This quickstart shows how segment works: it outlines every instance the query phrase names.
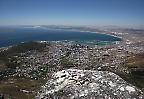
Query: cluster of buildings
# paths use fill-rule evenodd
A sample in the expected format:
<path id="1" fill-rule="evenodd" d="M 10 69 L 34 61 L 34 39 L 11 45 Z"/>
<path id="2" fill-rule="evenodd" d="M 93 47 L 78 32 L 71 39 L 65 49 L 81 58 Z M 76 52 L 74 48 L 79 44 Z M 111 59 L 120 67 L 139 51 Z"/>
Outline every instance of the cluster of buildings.
<path id="1" fill-rule="evenodd" d="M 142 53 L 144 52 L 144 41 L 143 36 L 137 36 L 136 34 L 132 33 L 109 31 L 108 34 L 116 36 L 122 38 L 122 41 L 118 41 L 117 40 L 115 44 L 106 45 L 102 46 L 93 45 L 96 42 L 90 41 L 94 43 L 90 44 L 77 43 L 76 41 L 50 41 L 52 42 L 43 41 L 37 42 L 40 43 L 45 43 L 46 47 L 41 51 L 35 50 L 31 50 L 27 52 L 17 54 L 14 56 L 9 58 L 9 62 L 17 64 L 16 68 L 15 73 L 10 73 L 10 76 L 26 77 L 34 79 L 39 79 L 37 78 L 43 77 L 45 80 L 48 76 L 47 72 L 48 73 L 55 72 L 63 69 L 72 68 L 78 69 L 95 70 L 106 70 L 111 71 L 117 73 L 128 73 L 127 67 L 124 65 L 127 59 L 133 55 L 133 54 Z M 7 48 L 1 48 L 0 51 L 4 51 L 9 49 L 9 47 Z"/>
<path id="2" fill-rule="evenodd" d="M 139 53 L 143 52 L 144 47 L 141 45 L 135 45 L 135 43 L 130 41 L 131 40 L 126 40 L 126 42 L 122 41 L 117 43 L 113 45 L 109 45 L 101 46 L 93 45 L 79 44 L 73 41 L 62 41 L 44 42 L 42 41 L 38 43 L 46 43 L 47 45 L 43 50 L 43 51 L 32 50 L 24 53 L 20 53 L 19 55 L 14 56 L 16 60 L 13 61 L 16 63 L 21 65 L 16 67 L 16 73 L 12 76 L 17 76 L 21 77 L 22 76 L 34 79 L 39 79 L 37 78 L 43 77 L 45 80 L 48 76 L 47 72 L 48 73 L 54 72 L 65 69 L 70 68 L 80 69 L 93 70 L 106 70 L 111 71 L 117 73 L 128 73 L 127 67 L 124 66 L 126 60 L 134 53 Z"/>

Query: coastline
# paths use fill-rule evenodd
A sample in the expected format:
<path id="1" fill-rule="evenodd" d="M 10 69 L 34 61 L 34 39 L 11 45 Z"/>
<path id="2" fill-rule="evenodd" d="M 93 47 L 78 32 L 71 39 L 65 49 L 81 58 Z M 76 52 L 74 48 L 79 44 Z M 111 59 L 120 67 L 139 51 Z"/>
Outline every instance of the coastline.
<path id="1" fill-rule="evenodd" d="M 115 35 L 109 34 L 103 32 L 99 32 L 87 31 L 79 31 L 82 32 L 86 32 L 93 33 L 102 34 L 115 37 L 121 39 L 123 38 Z"/>
<path id="2" fill-rule="evenodd" d="M 92 33 L 97 34 L 101 34 L 110 36 L 120 39 L 119 41 L 123 41 L 122 37 L 116 36 L 117 35 L 112 35 L 107 33 L 101 32 L 92 31 L 88 30 L 84 30 L 72 29 L 53 29 L 47 28 L 47 30 L 55 30 L 68 31 L 79 32 Z M 14 43 L 14 45 L 2 46 L 1 45 L 0 50 L 6 49 L 15 45 Z M 40 41 L 46 41 L 44 40 L 37 40 Z M 62 40 L 55 40 L 58 41 L 64 41 Z M 21 43 L 25 43 L 23 42 L 18 42 Z M 48 41 L 50 40 L 45 40 Z M 34 41 L 36 41 L 35 39 Z M 43 28 L 42 27 L 42 29 L 43 29 Z M 70 41 L 71 41 L 71 40 L 70 39 Z"/>
<path id="3" fill-rule="evenodd" d="M 98 34 L 102 34 L 115 37 L 121 39 L 122 39 L 122 37 L 110 34 L 109 34 L 102 32 L 92 31 L 88 30 L 84 30 L 72 29 L 67 30 L 69 29 L 53 29 L 47 28 L 47 30 L 57 30 L 68 31 L 81 32 L 94 33 Z M 45 29 L 46 29 L 46 28 L 45 27 Z"/>

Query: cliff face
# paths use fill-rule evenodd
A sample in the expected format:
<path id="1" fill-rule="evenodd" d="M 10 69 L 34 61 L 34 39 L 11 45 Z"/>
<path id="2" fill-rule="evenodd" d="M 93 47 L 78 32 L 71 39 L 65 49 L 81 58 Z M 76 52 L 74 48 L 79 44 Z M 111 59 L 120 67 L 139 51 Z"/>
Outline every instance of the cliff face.
<path id="1" fill-rule="evenodd" d="M 134 99 L 143 99 L 144 97 L 143 93 L 138 89 L 130 84 L 129 84 L 117 75 L 111 72 L 105 71 L 98 71 L 84 70 L 72 69 L 68 69 L 66 70 L 58 71 L 58 72 L 53 74 L 52 78 L 49 80 L 48 80 L 46 84 L 42 86 L 41 90 L 38 93 L 36 97 L 36 99 L 77 99 L 129 99 L 127 98 Z"/>

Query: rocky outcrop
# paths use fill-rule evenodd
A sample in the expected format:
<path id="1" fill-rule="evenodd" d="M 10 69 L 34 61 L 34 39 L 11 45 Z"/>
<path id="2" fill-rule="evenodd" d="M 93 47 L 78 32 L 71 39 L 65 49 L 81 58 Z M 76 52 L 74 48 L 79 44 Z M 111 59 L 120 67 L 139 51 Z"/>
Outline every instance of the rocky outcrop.
<path id="1" fill-rule="evenodd" d="M 70 69 L 66 69 L 68 70 L 63 70 L 53 74 L 52 78 L 49 80 L 48 80 L 46 84 L 42 86 L 41 90 L 38 93 L 36 97 L 36 99 L 143 99 L 144 97 L 142 92 L 134 86 L 130 84 L 129 84 L 117 75 L 111 72 L 105 71 L 98 71 L 84 70 Z"/>

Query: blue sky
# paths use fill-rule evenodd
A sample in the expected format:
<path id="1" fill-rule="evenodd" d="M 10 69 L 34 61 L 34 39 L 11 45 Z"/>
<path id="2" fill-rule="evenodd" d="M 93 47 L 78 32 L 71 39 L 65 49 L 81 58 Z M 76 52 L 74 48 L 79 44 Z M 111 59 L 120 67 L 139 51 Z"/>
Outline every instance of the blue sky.
<path id="1" fill-rule="evenodd" d="M 144 26 L 144 0 L 0 0 L 0 25 L 109 25 L 128 26 Z"/>

